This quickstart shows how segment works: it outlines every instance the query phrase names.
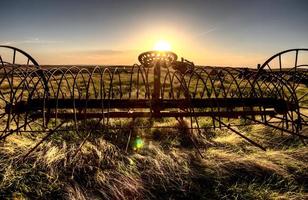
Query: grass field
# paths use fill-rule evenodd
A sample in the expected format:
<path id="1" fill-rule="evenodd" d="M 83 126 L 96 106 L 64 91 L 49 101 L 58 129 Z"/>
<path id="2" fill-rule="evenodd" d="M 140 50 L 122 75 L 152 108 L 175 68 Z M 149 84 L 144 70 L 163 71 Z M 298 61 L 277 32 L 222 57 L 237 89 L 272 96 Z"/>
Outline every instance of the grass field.
<path id="1" fill-rule="evenodd" d="M 253 146 L 238 136 L 226 129 L 210 129 L 211 122 L 205 118 L 199 119 L 201 134 L 196 131 L 189 132 L 189 121 L 179 121 L 167 118 L 158 120 L 138 119 L 134 123 L 131 119 L 121 120 L 122 129 L 110 129 L 102 127 L 92 132 L 79 130 L 78 135 L 75 131 L 57 132 L 24 159 L 24 155 L 44 137 L 44 133 L 31 133 L 13 134 L 0 143 L 0 199 L 308 199 L 308 148 L 298 138 L 262 125 L 250 125 L 237 127 L 241 133 L 267 148 L 267 152 Z M 61 88 L 58 92 L 60 97 L 66 95 L 70 97 L 68 86 L 72 78 L 68 76 L 67 81 L 58 86 L 58 79 L 51 79 L 49 83 Z M 206 93 L 193 86 L 190 90 L 200 93 Z M 3 83 L 1 87 L 3 92 L 11 89 Z M 140 87 L 140 95 L 145 95 L 145 89 Z M 78 92 L 84 96 L 84 91 L 81 86 Z M 307 89 L 298 90 L 303 96 Z M 214 84 L 218 91 L 222 84 Z M 119 83 L 115 81 L 112 87 L 118 87 Z M 306 136 L 308 131 L 306 126 L 303 131 Z M 233 92 L 234 86 L 230 87 L 229 93 Z M 127 92 L 127 88 L 122 88 L 123 92 Z M 90 122 L 86 126 L 94 127 Z M 156 126 L 170 127 L 162 129 Z M 113 126 L 120 121 L 113 121 Z M 93 85 L 101 85 L 93 81 Z M 246 87 L 243 83 L 240 87 Z M 209 96 L 214 95 L 212 91 Z"/>
<path id="2" fill-rule="evenodd" d="M 0 199 L 308 199 L 308 148 L 295 138 L 281 133 L 260 125 L 242 127 L 239 129 L 253 139 L 267 147 L 266 152 L 251 146 L 236 135 L 230 133 L 226 130 L 211 130 L 203 129 L 204 138 L 193 135 L 187 130 L 187 123 L 173 120 L 159 122 L 175 126 L 175 129 L 146 129 L 134 130 L 131 142 L 128 149 L 118 137 L 126 137 L 129 131 L 130 121 L 123 125 L 128 128 L 124 130 L 108 130 L 104 134 L 93 133 L 77 152 L 78 147 L 84 140 L 73 133 L 57 133 L 28 157 L 24 161 L 22 157 L 43 135 L 14 135 L 8 138 L 6 142 L 1 144 L 0 151 Z M 188 137 L 194 137 L 203 158 L 196 151 Z M 136 135 L 143 138 L 141 148 L 135 148 Z M 143 125 L 149 122 L 144 120 L 137 120 L 136 124 Z"/>

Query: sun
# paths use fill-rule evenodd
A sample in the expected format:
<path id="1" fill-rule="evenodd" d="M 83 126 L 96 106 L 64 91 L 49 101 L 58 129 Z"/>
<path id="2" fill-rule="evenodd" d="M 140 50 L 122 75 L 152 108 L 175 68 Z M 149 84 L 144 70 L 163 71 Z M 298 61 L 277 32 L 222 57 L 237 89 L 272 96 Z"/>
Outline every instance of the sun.
<path id="1" fill-rule="evenodd" d="M 159 51 L 170 51 L 171 49 L 171 45 L 167 42 L 163 40 L 161 40 L 157 42 L 154 47 L 154 50 Z"/>

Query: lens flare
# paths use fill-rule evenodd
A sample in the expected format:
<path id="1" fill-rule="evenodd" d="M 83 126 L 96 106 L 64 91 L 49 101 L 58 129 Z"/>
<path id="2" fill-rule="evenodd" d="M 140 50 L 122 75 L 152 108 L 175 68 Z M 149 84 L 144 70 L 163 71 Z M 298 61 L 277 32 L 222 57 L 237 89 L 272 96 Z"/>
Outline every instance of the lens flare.
<path id="1" fill-rule="evenodd" d="M 143 148 L 144 144 L 144 141 L 138 136 L 135 141 L 134 144 L 134 148 L 135 150 L 139 150 L 139 149 Z"/>

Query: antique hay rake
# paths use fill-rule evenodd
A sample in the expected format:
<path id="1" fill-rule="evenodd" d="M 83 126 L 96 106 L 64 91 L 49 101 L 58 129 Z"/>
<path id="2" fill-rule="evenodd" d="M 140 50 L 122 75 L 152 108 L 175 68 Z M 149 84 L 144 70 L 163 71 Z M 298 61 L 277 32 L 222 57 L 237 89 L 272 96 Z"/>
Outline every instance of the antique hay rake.
<path id="1" fill-rule="evenodd" d="M 4 52 L 0 52 L 0 141 L 12 134 L 26 132 L 47 132 L 46 136 L 38 145 L 53 133 L 59 131 L 73 130 L 77 132 L 84 129 L 90 132 L 108 128 L 115 128 L 112 124 L 111 119 L 126 118 L 149 118 L 153 119 L 170 117 L 180 119 L 186 118 L 190 119 L 190 128 L 200 130 L 198 119 L 205 117 L 211 119 L 212 128 L 227 128 L 239 135 L 251 143 L 263 149 L 263 147 L 236 130 L 233 126 L 257 124 L 263 124 L 285 133 L 299 137 L 303 140 L 308 138 L 300 131 L 307 125 L 308 117 L 307 71 L 308 61 L 304 62 L 308 55 L 308 49 L 293 49 L 282 52 L 272 57 L 263 64 L 258 66 L 258 70 L 243 68 L 224 68 L 204 66 L 196 66 L 192 63 L 184 59 L 177 61 L 177 55 L 171 52 L 152 51 L 143 53 L 139 56 L 140 65 L 112 67 L 75 67 L 41 68 L 37 62 L 27 53 L 19 49 L 8 46 L 0 46 Z M 87 121 L 95 121 L 95 125 L 90 127 L 85 125 Z M 295 54 L 283 64 L 283 57 Z M 271 65 L 278 62 L 278 66 Z"/>

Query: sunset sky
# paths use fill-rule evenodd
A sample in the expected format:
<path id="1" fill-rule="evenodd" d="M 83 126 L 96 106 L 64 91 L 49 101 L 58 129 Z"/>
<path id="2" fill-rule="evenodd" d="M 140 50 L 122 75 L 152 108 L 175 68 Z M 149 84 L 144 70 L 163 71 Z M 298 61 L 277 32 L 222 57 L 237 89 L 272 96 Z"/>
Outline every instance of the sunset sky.
<path id="1" fill-rule="evenodd" d="M 132 64 L 137 62 L 137 56 L 144 51 L 152 50 L 156 42 L 164 40 L 169 42 L 173 51 L 180 57 L 184 57 L 197 64 L 208 65 L 233 66 L 256 66 L 257 63 L 261 63 L 273 54 L 285 49 L 304 47 L 308 48 L 308 0 L 260 0 L 256 1 L 238 0 L 217 0 L 157 1 L 75 0 L 1 0 L 0 25 L 0 44 L 10 45 L 26 50 L 41 64 Z"/>

